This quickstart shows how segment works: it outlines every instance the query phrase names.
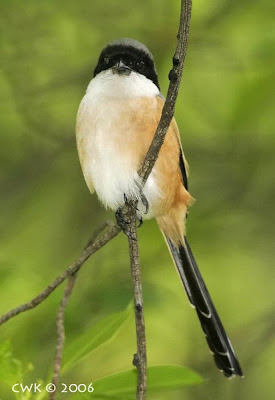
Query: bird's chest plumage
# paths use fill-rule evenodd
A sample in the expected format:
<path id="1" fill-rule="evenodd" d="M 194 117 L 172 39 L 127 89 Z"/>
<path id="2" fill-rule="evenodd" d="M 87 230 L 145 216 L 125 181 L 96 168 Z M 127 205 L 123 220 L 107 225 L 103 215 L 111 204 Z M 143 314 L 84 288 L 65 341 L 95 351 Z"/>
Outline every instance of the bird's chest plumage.
<path id="1" fill-rule="evenodd" d="M 95 190 L 103 203 L 107 206 L 115 210 L 124 203 L 124 195 L 138 198 L 140 194 L 138 186 L 139 179 L 137 171 L 147 152 L 159 118 L 157 111 L 157 102 L 155 94 L 148 96 L 137 95 L 131 96 L 131 87 L 126 93 L 122 91 L 128 88 L 120 85 L 118 80 L 115 94 L 106 89 L 99 93 L 95 90 L 89 90 L 82 100 L 77 117 L 77 142 L 81 165 L 86 182 L 91 191 Z M 144 189 L 144 193 L 148 200 L 153 212 L 154 205 L 161 195 L 155 177 L 156 171 L 152 171 Z M 120 80 L 125 78 L 116 77 Z"/>

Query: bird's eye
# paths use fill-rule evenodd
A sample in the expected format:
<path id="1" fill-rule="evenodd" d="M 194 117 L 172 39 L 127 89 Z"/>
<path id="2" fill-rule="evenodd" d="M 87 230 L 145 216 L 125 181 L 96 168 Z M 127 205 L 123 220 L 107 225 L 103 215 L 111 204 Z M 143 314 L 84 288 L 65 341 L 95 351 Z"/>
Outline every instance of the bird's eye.
<path id="1" fill-rule="evenodd" d="M 110 63 L 110 58 L 108 57 L 104 57 L 104 60 L 103 61 L 106 66 L 108 66 Z"/>
<path id="2" fill-rule="evenodd" d="M 144 69 L 145 65 L 144 61 L 143 60 L 139 60 L 137 61 L 136 62 L 136 66 L 139 71 L 142 71 Z"/>

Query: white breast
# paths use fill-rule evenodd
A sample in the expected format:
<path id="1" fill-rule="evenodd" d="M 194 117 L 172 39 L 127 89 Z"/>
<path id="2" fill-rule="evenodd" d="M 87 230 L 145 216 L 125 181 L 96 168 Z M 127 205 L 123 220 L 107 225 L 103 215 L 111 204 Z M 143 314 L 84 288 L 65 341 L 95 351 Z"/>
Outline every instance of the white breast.
<path id="1" fill-rule="evenodd" d="M 82 100 L 78 111 L 76 132 L 79 155 L 84 177 L 91 192 L 96 191 L 98 196 L 105 206 L 115 210 L 124 204 L 124 195 L 139 198 L 139 190 L 136 184 L 139 180 L 134 161 L 131 155 L 127 153 L 128 145 L 132 146 L 131 123 L 125 111 L 125 104 L 135 108 L 135 98 L 142 97 L 152 97 L 152 102 L 156 101 L 155 97 L 160 93 L 156 85 L 142 75 L 133 72 L 128 76 L 115 75 L 109 70 L 100 73 L 90 82 L 86 94 Z M 160 193 L 155 182 L 153 169 L 143 191 L 151 205 L 159 198 Z M 137 112 L 134 108 L 129 112 Z M 151 217 L 150 213 L 147 217 Z"/>

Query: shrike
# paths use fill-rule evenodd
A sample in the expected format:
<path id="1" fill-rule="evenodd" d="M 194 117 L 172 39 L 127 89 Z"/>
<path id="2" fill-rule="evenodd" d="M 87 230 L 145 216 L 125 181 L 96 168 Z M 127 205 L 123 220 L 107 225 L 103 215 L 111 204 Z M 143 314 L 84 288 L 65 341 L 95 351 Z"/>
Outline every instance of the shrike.
<path id="1" fill-rule="evenodd" d="M 77 146 L 84 177 L 91 194 L 96 192 L 103 205 L 116 211 L 123 206 L 126 198 L 138 200 L 137 216 L 144 219 L 155 218 L 164 236 L 185 289 L 191 305 L 195 308 L 210 349 L 217 365 L 227 378 L 236 375 L 242 376 L 242 370 L 203 280 L 185 235 L 185 224 L 187 209 L 193 199 L 188 190 L 187 177 L 188 167 L 181 145 L 179 131 L 175 119 L 172 120 L 157 160 L 141 194 L 141 183 L 137 172 L 145 157 L 159 122 L 165 98 L 161 94 L 153 57 L 145 45 L 133 39 L 119 39 L 108 44 L 101 52 L 92 79 L 82 100 L 78 111 L 76 128 Z M 144 205 L 144 198 L 148 205 L 148 211 Z"/>

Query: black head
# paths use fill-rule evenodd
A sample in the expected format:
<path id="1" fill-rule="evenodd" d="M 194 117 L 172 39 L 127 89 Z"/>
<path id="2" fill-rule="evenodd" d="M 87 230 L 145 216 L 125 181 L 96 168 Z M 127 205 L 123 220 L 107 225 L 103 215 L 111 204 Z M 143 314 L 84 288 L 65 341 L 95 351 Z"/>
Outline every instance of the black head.
<path id="1" fill-rule="evenodd" d="M 127 75 L 130 75 L 131 71 L 134 71 L 143 75 L 150 80 L 159 88 L 158 79 L 154 63 L 154 60 L 152 55 L 145 45 L 133 39 L 123 38 L 124 39 L 119 39 L 109 43 L 101 52 L 97 65 L 94 71 L 94 76 L 105 70 L 111 69 L 115 73 Z"/>

